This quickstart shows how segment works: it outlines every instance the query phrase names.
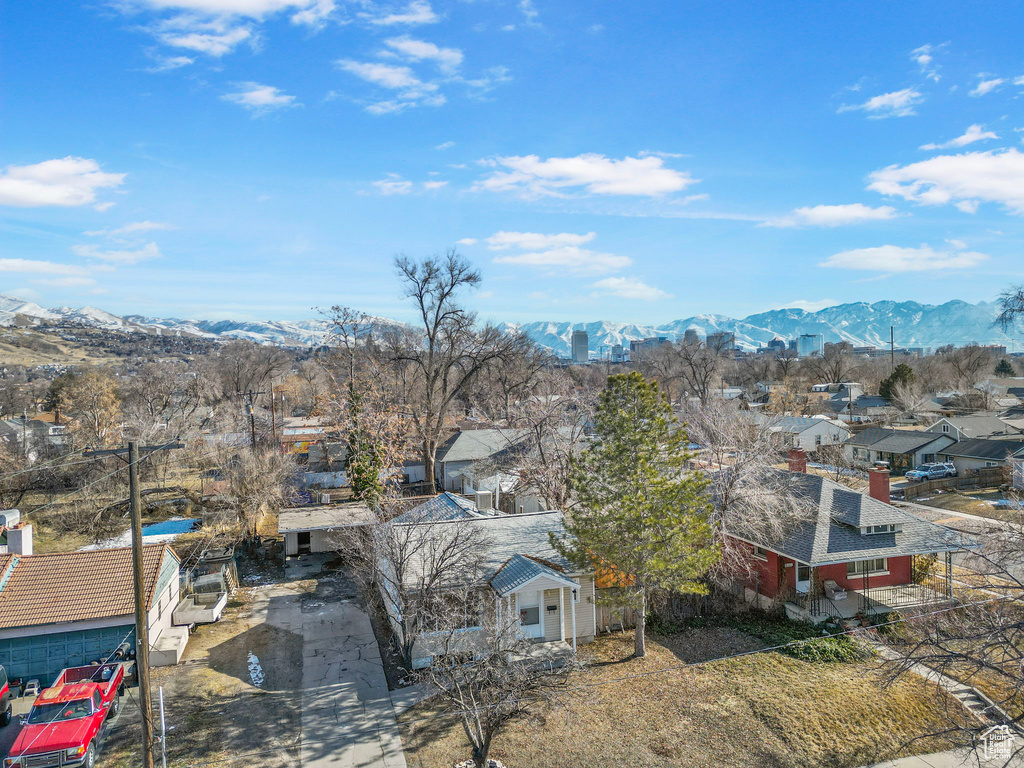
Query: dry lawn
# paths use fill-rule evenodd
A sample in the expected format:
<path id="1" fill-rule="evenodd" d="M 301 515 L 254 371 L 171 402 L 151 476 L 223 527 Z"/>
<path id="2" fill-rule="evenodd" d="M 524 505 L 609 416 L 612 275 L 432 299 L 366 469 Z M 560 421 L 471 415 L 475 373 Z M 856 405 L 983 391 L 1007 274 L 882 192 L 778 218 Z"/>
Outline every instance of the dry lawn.
<path id="1" fill-rule="evenodd" d="M 943 509 L 998 520 L 1019 520 L 1019 513 L 1003 510 L 996 507 L 995 502 L 1006 497 L 1005 493 L 996 489 L 986 489 L 977 491 L 952 491 L 933 494 L 910 501 L 939 509 Z"/>
<path id="2" fill-rule="evenodd" d="M 929 753 L 951 747 L 943 738 L 913 739 L 946 728 L 940 694 L 917 677 L 903 679 L 885 690 L 873 662 L 816 665 L 772 652 L 707 663 L 641 677 L 632 676 L 763 647 L 757 639 L 731 628 L 695 629 L 666 638 L 649 637 L 649 656 L 631 660 L 632 635 L 603 636 L 584 650 L 592 665 L 575 677 L 573 690 L 562 707 L 539 710 L 508 725 L 495 741 L 492 754 L 512 768 L 621 768 L 625 766 L 726 766 L 766 768 L 863 766 L 897 754 Z M 409 711 L 401 720 L 409 768 L 447 768 L 470 753 L 461 727 L 451 719 L 441 719 L 429 703 Z"/>

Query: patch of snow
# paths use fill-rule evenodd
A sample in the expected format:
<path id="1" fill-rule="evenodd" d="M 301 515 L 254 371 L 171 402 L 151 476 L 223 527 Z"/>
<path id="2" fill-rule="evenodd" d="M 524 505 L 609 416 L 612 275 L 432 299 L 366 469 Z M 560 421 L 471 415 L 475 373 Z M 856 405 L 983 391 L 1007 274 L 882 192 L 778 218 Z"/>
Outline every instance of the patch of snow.
<path id="1" fill-rule="evenodd" d="M 259 659 L 251 650 L 248 654 L 248 666 L 251 682 L 255 687 L 262 688 L 265 681 L 265 675 Z"/>

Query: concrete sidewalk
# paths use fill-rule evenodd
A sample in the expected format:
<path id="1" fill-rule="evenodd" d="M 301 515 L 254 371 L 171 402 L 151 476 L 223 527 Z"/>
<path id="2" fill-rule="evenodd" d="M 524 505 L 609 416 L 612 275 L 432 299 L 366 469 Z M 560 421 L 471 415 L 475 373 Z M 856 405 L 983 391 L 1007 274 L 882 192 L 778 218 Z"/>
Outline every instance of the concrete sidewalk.
<path id="1" fill-rule="evenodd" d="M 866 768 L 1004 768 L 1024 768 L 1024 758 L 1017 757 L 1008 762 L 1004 759 L 984 760 L 980 750 L 967 748 L 926 755 L 904 758 L 872 765 Z"/>

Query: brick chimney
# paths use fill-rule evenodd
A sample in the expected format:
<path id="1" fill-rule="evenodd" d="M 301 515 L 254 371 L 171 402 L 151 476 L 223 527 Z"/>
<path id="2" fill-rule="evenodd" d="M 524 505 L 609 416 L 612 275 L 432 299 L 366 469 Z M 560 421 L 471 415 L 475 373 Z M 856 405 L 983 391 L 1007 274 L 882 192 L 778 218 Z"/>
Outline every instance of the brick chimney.
<path id="1" fill-rule="evenodd" d="M 794 448 L 789 450 L 788 455 L 789 471 L 807 473 L 807 457 L 806 452 L 802 449 Z"/>
<path id="2" fill-rule="evenodd" d="M 874 467 L 869 472 L 869 493 L 872 498 L 888 504 L 891 500 L 890 491 L 890 472 L 888 468 L 880 467 Z"/>

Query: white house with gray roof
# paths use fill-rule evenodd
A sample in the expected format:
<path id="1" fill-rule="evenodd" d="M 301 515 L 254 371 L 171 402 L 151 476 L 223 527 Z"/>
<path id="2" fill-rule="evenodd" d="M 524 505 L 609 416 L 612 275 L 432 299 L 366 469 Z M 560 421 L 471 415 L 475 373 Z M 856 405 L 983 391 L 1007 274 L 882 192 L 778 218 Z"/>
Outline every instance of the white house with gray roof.
<path id="1" fill-rule="evenodd" d="M 472 516 L 467 509 L 465 517 L 430 523 L 434 531 L 445 525 L 472 525 L 485 541 L 478 576 L 474 583 L 465 585 L 474 589 L 479 596 L 482 609 L 475 626 L 465 627 L 464 634 L 465 650 L 471 650 L 488 626 L 507 621 L 508 617 L 518 616 L 518 625 L 523 635 L 536 643 L 575 649 L 576 644 L 591 641 L 596 633 L 596 604 L 594 598 L 594 572 L 578 570 L 551 546 L 549 534 L 564 534 L 563 515 L 559 510 L 527 514 Z M 414 668 L 424 668 L 439 649 L 436 639 L 428 631 L 418 638 L 414 650 Z M 392 627 L 399 634 L 401 630 L 393 600 L 384 595 Z M 414 566 L 410 571 L 410 581 L 419 578 Z"/>

